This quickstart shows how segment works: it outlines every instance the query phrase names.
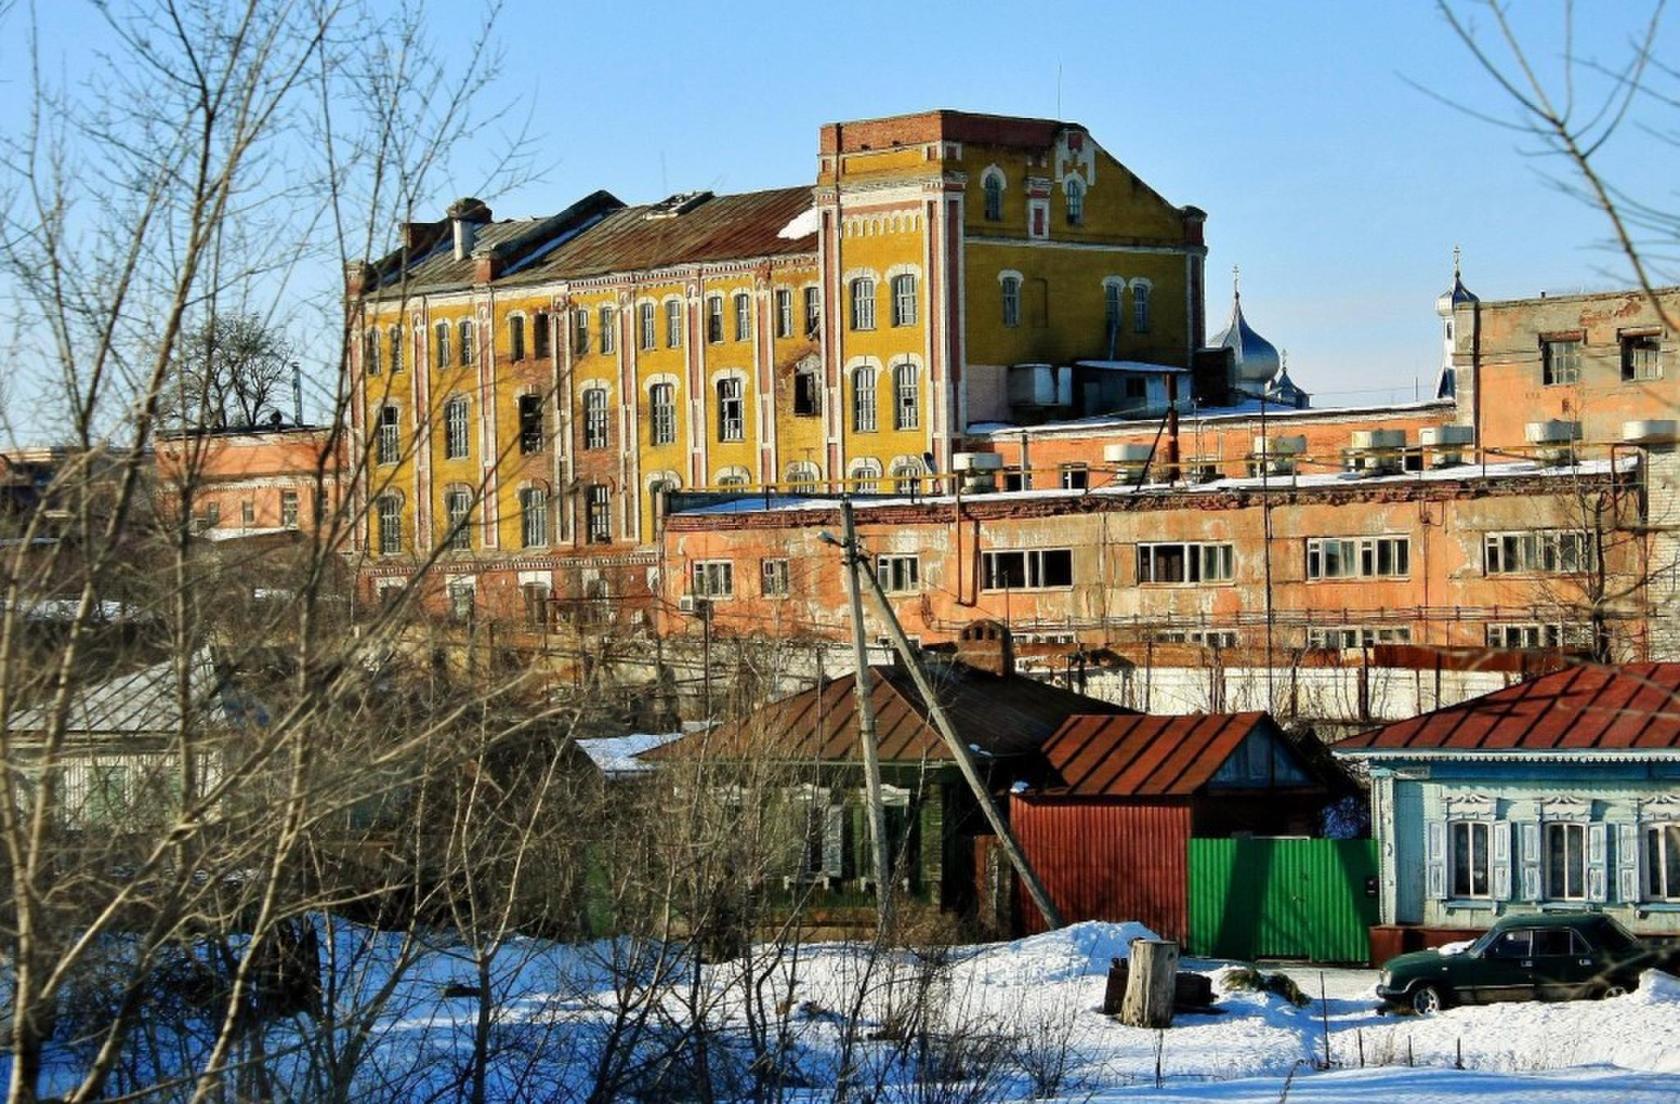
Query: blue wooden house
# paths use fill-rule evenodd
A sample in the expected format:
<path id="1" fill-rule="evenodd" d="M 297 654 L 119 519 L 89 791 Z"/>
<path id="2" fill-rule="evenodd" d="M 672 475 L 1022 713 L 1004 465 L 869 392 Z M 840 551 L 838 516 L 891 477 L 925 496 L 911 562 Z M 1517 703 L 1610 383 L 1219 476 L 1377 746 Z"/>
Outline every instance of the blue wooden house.
<path id="1" fill-rule="evenodd" d="M 1380 932 L 1372 932 L 1375 956 L 1477 932 L 1508 911 L 1591 910 L 1607 912 L 1637 932 L 1680 933 L 1680 664 L 1571 667 L 1465 702 L 1356 736 L 1333 746 L 1334 754 L 1369 770 L 1373 832 L 1379 843 Z"/>

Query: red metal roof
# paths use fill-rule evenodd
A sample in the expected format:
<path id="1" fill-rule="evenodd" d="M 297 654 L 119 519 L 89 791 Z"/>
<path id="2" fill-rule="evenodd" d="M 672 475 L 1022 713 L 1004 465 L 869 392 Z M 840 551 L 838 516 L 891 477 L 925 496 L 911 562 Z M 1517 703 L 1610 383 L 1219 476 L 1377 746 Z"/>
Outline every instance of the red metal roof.
<path id="1" fill-rule="evenodd" d="M 959 738 L 986 758 L 1010 757 L 1032 752 L 1071 715 L 1119 712 L 1119 707 L 1022 676 L 1001 677 L 957 663 L 930 667 L 929 676 Z M 649 758 L 662 759 L 704 754 L 730 759 L 766 755 L 797 762 L 853 761 L 859 759 L 854 678 L 848 675 L 768 704 L 746 717 L 706 732 L 691 734 L 647 754 Z M 950 756 L 907 672 L 893 667 L 872 667 L 871 698 L 876 715 L 879 755 L 883 762 L 950 761 Z"/>
<path id="2" fill-rule="evenodd" d="M 1063 784 L 1046 788 L 1046 794 L 1089 797 L 1189 797 L 1205 785 L 1252 731 L 1273 724 L 1263 711 L 1224 714 L 1085 716 L 1071 718 L 1043 745 L 1042 752 Z"/>
<path id="3" fill-rule="evenodd" d="M 1489 694 L 1349 738 L 1334 745 L 1337 752 L 1430 751 L 1497 752 L 1511 750 L 1540 751 L 1648 751 L 1680 749 L 1680 662 L 1611 666 L 1586 665 L 1564 669 Z"/>

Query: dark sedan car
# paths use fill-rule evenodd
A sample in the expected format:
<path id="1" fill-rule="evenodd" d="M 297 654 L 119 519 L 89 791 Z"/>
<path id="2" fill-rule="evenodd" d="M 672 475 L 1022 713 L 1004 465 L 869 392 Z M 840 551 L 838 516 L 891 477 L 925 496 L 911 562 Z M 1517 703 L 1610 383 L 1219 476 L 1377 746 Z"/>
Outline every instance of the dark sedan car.
<path id="1" fill-rule="evenodd" d="M 1446 954 L 1433 950 L 1403 954 L 1385 963 L 1376 992 L 1387 1005 L 1427 1014 L 1455 1004 L 1532 1000 L 1563 1000 L 1620 995 L 1636 987 L 1639 974 L 1650 967 L 1673 969 L 1673 953 L 1641 941 L 1610 917 L 1593 913 L 1516 915 L 1502 918 L 1465 950 Z"/>

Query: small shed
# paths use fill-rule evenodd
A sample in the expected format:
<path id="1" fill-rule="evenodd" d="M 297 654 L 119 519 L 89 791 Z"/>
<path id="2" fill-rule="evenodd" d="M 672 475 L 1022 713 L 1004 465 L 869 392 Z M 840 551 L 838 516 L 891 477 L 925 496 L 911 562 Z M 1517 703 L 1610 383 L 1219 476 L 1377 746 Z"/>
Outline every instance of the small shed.
<path id="1" fill-rule="evenodd" d="M 1048 771 L 1042 784 L 1018 786 L 1011 796 L 1010 820 L 1025 852 L 1068 922 L 1091 919 L 1140 921 L 1166 937 L 1185 941 L 1190 931 L 1190 850 L 1193 837 L 1315 836 L 1325 804 L 1345 791 L 1346 783 L 1324 769 L 1312 738 L 1290 738 L 1265 711 L 1222 714 L 1083 716 L 1067 720 L 1040 749 Z M 1018 912 L 1027 931 L 1043 930 L 1043 919 L 1018 890 Z"/>

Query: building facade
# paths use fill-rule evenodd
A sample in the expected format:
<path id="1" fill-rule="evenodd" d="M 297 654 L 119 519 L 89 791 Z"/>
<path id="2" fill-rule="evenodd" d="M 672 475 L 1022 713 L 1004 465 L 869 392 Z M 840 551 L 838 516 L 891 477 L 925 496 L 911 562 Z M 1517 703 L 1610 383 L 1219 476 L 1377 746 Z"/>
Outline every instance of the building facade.
<path id="1" fill-rule="evenodd" d="M 417 563 L 441 549 L 450 602 L 501 614 L 559 600 L 610 599 L 639 610 L 656 589 L 658 523 L 666 495 L 699 488 L 920 489 L 949 468 L 970 419 L 1006 413 L 1015 365 L 1086 358 L 1185 372 L 1202 340 L 1202 212 L 1171 205 L 1102 149 L 1078 124 L 938 111 L 822 128 L 816 185 L 725 197 L 695 192 L 636 207 L 600 192 L 549 218 L 496 222 L 482 201 L 461 200 L 438 222 L 409 224 L 401 251 L 346 273 L 354 324 L 352 436 L 369 463 L 355 493 L 369 520 L 358 534 L 372 587 L 404 585 Z"/>

